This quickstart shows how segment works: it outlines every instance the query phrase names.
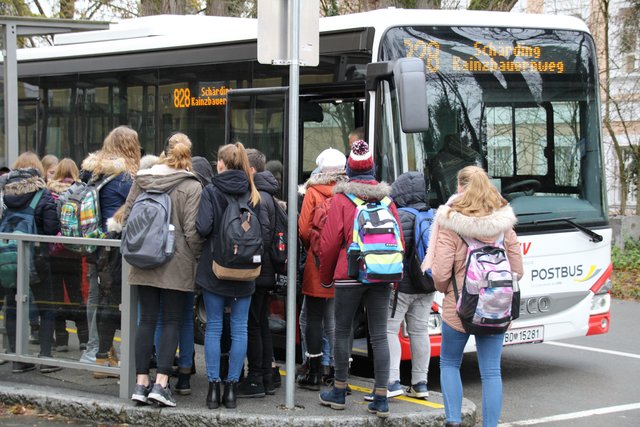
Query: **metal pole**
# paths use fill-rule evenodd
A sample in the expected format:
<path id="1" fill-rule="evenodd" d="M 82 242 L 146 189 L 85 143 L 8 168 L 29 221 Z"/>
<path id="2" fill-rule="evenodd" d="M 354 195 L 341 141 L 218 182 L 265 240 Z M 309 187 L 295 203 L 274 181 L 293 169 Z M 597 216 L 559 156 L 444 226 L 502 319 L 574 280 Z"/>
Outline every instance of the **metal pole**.
<path id="1" fill-rule="evenodd" d="M 4 44 L 3 48 L 4 62 L 4 106 L 5 112 L 4 116 L 5 122 L 5 157 L 7 166 L 12 164 L 18 158 L 18 100 L 17 81 L 18 83 L 16 46 L 17 42 L 17 24 L 4 24 Z"/>
<path id="2" fill-rule="evenodd" d="M 297 218 L 298 136 L 299 101 L 299 43 L 300 7 L 299 0 L 291 0 L 289 12 L 290 28 L 290 50 L 289 54 L 290 62 L 289 89 L 289 140 L 288 159 L 289 163 L 288 180 L 288 261 L 287 271 L 288 275 L 286 333 L 286 368 L 287 374 L 285 380 L 285 406 L 290 409 L 294 409 L 295 372 L 296 302 L 297 256 Z"/>

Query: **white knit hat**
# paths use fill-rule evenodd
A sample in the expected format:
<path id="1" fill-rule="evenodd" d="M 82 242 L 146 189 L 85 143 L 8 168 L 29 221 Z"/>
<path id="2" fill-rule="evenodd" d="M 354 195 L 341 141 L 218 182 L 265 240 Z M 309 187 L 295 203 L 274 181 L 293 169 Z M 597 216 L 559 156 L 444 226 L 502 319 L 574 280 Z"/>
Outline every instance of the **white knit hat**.
<path id="1" fill-rule="evenodd" d="M 346 163 L 346 157 L 343 153 L 336 149 L 328 148 L 320 153 L 316 160 L 316 164 L 320 173 L 336 171 L 344 171 Z"/>

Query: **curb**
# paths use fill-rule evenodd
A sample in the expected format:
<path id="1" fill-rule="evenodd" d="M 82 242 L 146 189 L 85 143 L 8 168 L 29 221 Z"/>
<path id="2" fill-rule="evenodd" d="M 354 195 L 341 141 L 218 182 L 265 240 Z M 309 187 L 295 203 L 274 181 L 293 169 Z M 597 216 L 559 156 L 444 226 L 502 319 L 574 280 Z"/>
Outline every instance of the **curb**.
<path id="1" fill-rule="evenodd" d="M 0 386 L 0 401 L 6 404 L 31 405 L 50 413 L 74 419 L 90 420 L 96 422 L 115 423 L 150 426 L 165 426 L 169 424 L 175 427 L 207 426 L 208 425 L 236 427 L 244 426 L 253 427 L 293 426 L 317 427 L 338 426 L 342 427 L 394 425 L 411 427 L 436 426 L 444 425 L 444 416 L 442 412 L 404 412 L 392 413 L 387 419 L 381 419 L 365 412 L 360 415 L 347 414 L 343 411 L 335 411 L 327 412 L 327 416 L 305 415 L 303 408 L 287 409 L 282 405 L 277 415 L 249 414 L 233 411 L 184 408 L 161 408 L 150 406 L 133 406 L 131 402 L 113 397 L 103 396 L 98 397 L 77 391 L 72 394 L 64 394 L 61 389 L 44 386 L 33 387 L 17 384 L 2 382 Z M 469 400 L 463 399 L 463 426 L 475 426 L 476 406 Z"/>

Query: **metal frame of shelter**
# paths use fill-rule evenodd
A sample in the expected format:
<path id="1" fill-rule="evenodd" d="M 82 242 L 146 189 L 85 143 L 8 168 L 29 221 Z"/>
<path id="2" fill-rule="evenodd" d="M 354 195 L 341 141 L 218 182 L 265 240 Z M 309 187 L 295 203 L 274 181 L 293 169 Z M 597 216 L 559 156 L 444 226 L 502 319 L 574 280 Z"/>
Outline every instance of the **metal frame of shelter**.
<path id="1" fill-rule="evenodd" d="M 2 48 L 4 76 L 4 95 L 5 159 L 8 165 L 12 164 L 19 155 L 18 125 L 18 83 L 17 60 L 17 38 L 23 36 L 37 36 L 82 31 L 107 29 L 110 22 L 96 21 L 86 21 L 63 19 L 35 18 L 26 17 L 0 16 L 0 24 L 3 28 L 3 36 L 4 42 Z"/>

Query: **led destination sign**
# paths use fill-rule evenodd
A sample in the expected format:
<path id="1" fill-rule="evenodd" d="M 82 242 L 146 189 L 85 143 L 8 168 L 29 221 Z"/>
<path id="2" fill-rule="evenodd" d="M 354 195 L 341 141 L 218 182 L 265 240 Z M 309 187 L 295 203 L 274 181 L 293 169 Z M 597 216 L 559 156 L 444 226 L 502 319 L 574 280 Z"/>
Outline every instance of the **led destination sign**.
<path id="1" fill-rule="evenodd" d="M 194 94 L 190 88 L 177 88 L 173 90 L 173 106 L 180 109 L 198 107 L 212 107 L 225 106 L 227 102 L 226 96 L 229 89 L 225 82 L 199 82 L 197 92 Z"/>
<path id="2" fill-rule="evenodd" d="M 546 57 L 544 49 L 540 46 L 533 46 L 522 44 L 511 45 L 492 42 L 485 44 L 476 40 L 473 45 L 473 55 L 452 55 L 450 61 L 446 62 L 450 71 L 493 72 L 514 73 L 531 72 L 563 74 L 565 70 L 565 63 L 561 60 L 551 60 Z M 417 57 L 425 61 L 425 68 L 428 73 L 438 73 L 443 67 L 440 43 L 433 41 L 427 42 L 423 40 L 404 38 L 405 57 Z"/>
<path id="3" fill-rule="evenodd" d="M 423 26 L 421 27 L 396 27 L 388 30 L 382 40 L 382 60 L 391 60 L 403 57 L 416 57 L 424 60 L 426 75 L 442 74 L 447 75 L 492 74 L 514 75 L 519 74 L 536 74 L 548 76 L 568 76 L 584 70 L 585 65 L 582 61 L 585 39 L 585 34 L 575 31 L 515 28 Z"/>

